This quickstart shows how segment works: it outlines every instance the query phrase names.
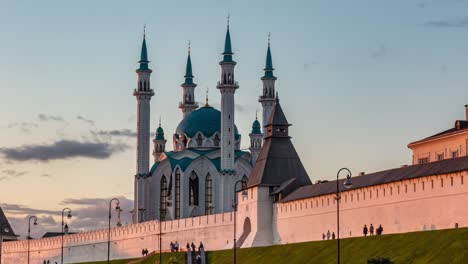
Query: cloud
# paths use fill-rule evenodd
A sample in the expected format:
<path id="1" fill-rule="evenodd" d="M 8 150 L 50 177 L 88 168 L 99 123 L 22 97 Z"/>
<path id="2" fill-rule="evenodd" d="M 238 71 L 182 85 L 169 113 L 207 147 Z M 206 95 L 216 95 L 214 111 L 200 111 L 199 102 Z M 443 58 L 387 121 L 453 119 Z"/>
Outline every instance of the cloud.
<path id="1" fill-rule="evenodd" d="M 93 126 L 95 125 L 95 122 L 93 120 L 85 118 L 86 117 L 81 116 L 77 116 L 76 118 L 81 121 L 90 125 Z"/>
<path id="2" fill-rule="evenodd" d="M 385 44 L 381 44 L 376 50 L 371 53 L 371 58 L 376 59 L 381 58 L 387 55 L 389 51 Z"/>
<path id="3" fill-rule="evenodd" d="M 50 174 L 41 174 L 40 177 L 47 178 L 51 178 L 54 177 Z"/>
<path id="4" fill-rule="evenodd" d="M 48 122 L 53 121 L 51 122 L 67 123 L 62 117 L 58 116 L 49 115 L 43 114 L 42 113 L 38 115 L 38 117 L 39 121 L 44 122 Z"/>
<path id="5" fill-rule="evenodd" d="M 136 132 L 129 129 L 122 129 L 118 130 L 107 130 L 91 131 L 91 133 L 100 136 L 107 136 L 126 137 L 136 137 L 137 135 L 137 133 Z"/>
<path id="6" fill-rule="evenodd" d="M 29 122 L 21 122 L 17 123 L 11 123 L 7 125 L 7 128 L 19 128 L 21 132 L 25 133 L 26 134 L 30 134 L 32 129 L 39 127 L 38 126 L 38 124 Z"/>
<path id="7" fill-rule="evenodd" d="M 14 148 L 0 148 L 0 152 L 7 160 L 14 161 L 27 161 L 31 160 L 46 161 L 82 157 L 98 159 L 106 159 L 110 157 L 115 153 L 122 152 L 128 149 L 128 145 L 120 143 L 116 144 L 97 142 L 81 142 L 73 140 L 61 140 L 50 144 L 34 145 L 26 145 Z"/>
<path id="8" fill-rule="evenodd" d="M 425 22 L 424 25 L 428 27 L 443 28 L 461 28 L 468 27 L 468 17 L 464 18 L 448 20 L 437 20 Z"/>
<path id="9" fill-rule="evenodd" d="M 65 199 L 60 202 L 60 208 L 67 207 L 72 208 L 72 218 L 66 220 L 71 232 L 80 232 L 106 228 L 108 223 L 108 209 L 110 198 L 101 198 Z M 61 220 L 62 209 L 56 210 L 35 209 L 27 206 L 14 204 L 0 204 L 4 210 L 16 234 L 22 235 L 24 237 L 27 233 L 27 223 L 29 215 L 36 215 L 38 218 L 38 225 L 31 228 L 34 237 L 40 237 L 46 232 L 58 232 L 61 228 L 60 224 Z M 133 207 L 133 201 L 122 196 L 117 197 L 120 201 L 120 206 L 123 211 L 121 213 L 121 224 L 131 223 L 131 215 L 129 212 Z M 115 209 L 112 212 L 112 224 L 115 225 L 116 218 Z M 116 206 L 114 202 L 113 208 Z"/>

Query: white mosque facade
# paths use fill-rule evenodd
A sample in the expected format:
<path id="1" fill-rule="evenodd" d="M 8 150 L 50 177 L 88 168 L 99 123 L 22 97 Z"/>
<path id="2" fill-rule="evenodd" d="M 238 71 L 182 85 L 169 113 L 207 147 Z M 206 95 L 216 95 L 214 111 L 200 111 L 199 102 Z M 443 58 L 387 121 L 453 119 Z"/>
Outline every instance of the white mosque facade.
<path id="1" fill-rule="evenodd" d="M 141 53 L 140 66 L 137 71 L 138 79 L 138 88 L 133 91 L 138 103 L 137 110 L 137 172 L 135 176 L 135 205 L 133 213 L 134 222 L 142 222 L 155 219 L 170 220 L 233 211 L 232 203 L 234 196 L 234 184 L 240 180 L 245 187 L 261 148 L 263 139 L 261 126 L 258 120 L 253 121 L 250 137 L 250 146 L 249 151 L 240 150 L 241 136 L 235 124 L 235 93 L 239 86 L 235 79 L 235 62 L 233 58 L 229 28 L 226 33 L 223 57 L 220 63 L 221 75 L 217 87 L 221 95 L 221 111 L 209 105 L 207 99 L 204 106 L 199 107 L 195 99 L 196 86 L 192 72 L 192 64 L 189 50 L 186 67 L 185 81 L 182 85 L 182 100 L 179 105 L 183 117 L 172 136 L 173 150 L 168 152 L 166 136 L 160 123 L 153 140 L 153 159 L 150 159 L 149 125 L 150 121 L 150 100 L 154 93 L 150 83 L 151 71 L 148 66 L 147 46 L 144 38 Z M 265 94 L 261 96 L 260 102 L 268 101 L 264 108 L 263 118 L 268 118 L 275 100 L 275 88 L 270 47 L 268 47 L 265 74 L 263 78 Z"/>

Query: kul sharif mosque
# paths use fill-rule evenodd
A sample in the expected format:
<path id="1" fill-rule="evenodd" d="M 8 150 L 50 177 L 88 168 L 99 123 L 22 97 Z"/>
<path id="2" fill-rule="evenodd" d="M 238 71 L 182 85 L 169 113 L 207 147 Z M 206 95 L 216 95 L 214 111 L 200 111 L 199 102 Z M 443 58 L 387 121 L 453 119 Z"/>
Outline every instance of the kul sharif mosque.
<path id="1" fill-rule="evenodd" d="M 236 62 L 233 57 L 229 27 L 228 23 L 222 59 L 219 63 L 221 70 L 220 80 L 217 84 L 217 88 L 221 94 L 221 110 L 216 109 L 209 105 L 207 100 L 205 105 L 200 107 L 195 100 L 195 87 L 189 48 L 186 66 L 185 81 L 181 86 L 183 91 L 179 107 L 183 114 L 183 119 L 178 125 L 173 135 L 173 151 L 168 151 L 166 136 L 160 123 L 153 141 L 153 158 L 150 166 L 150 101 L 154 93 L 150 83 L 151 70 L 149 64 L 145 36 L 143 40 L 139 67 L 136 71 L 138 78 L 138 87 L 133 94 L 137 100 L 137 168 L 135 178 L 133 222 L 137 223 L 156 219 L 161 220 L 170 220 L 233 211 L 234 184 L 242 179 L 242 186 L 246 187 L 253 168 L 260 153 L 264 139 L 267 135 L 266 126 L 275 105 L 278 101 L 275 91 L 275 82 L 276 78 L 273 74 L 273 66 L 269 40 L 264 71 L 263 82 L 263 94 L 258 98 L 263 108 L 262 125 L 256 119 L 252 125 L 249 151 L 240 150 L 241 137 L 235 124 L 235 92 L 240 88 L 235 78 Z"/>

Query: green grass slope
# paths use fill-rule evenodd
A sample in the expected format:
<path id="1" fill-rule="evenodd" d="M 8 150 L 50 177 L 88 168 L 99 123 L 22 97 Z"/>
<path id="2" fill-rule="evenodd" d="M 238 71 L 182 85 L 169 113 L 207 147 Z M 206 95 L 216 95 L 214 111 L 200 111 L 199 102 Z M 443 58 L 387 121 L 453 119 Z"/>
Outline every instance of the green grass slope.
<path id="1" fill-rule="evenodd" d="M 447 230 L 418 232 L 401 234 L 341 239 L 341 264 L 366 264 L 368 259 L 374 257 L 388 257 L 396 264 L 468 264 L 468 228 Z M 270 264 L 276 263 L 295 264 L 320 264 L 337 263 L 337 245 L 336 240 L 328 240 L 266 247 L 239 249 L 237 256 L 237 263 Z M 226 264 L 233 263 L 233 250 L 228 250 L 207 252 L 208 264 Z M 163 253 L 163 264 L 186 263 L 186 253 Z M 156 254 L 138 263 L 147 264 L 159 264 L 159 255 Z M 112 264 L 119 264 L 128 263 L 129 260 L 111 261 Z M 91 264 L 103 264 L 108 262 L 96 262 Z"/>
<path id="2" fill-rule="evenodd" d="M 468 264 L 468 227 L 464 229 L 420 232 L 359 238 L 340 239 L 341 249 L 341 264 L 366 264 L 368 258 L 377 257 L 388 257 L 396 264 Z M 337 263 L 337 244 L 336 240 L 323 241 L 301 243 L 267 247 L 242 249 L 238 251 L 238 263 L 268 264 L 273 263 L 306 264 Z M 233 254 L 231 249 L 220 251 L 208 252 L 208 263 L 233 263 Z"/>

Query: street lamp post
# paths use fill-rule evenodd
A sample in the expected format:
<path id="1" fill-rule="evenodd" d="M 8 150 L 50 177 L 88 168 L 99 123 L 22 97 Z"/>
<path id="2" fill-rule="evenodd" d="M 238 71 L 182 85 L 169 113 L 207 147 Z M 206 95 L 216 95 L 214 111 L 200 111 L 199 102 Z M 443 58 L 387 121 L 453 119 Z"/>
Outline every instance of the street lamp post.
<path id="1" fill-rule="evenodd" d="M 114 198 L 110 200 L 109 204 L 108 227 L 108 239 L 107 256 L 107 263 L 109 264 L 110 262 L 110 244 L 111 226 L 111 212 L 112 202 L 114 201 L 118 202 L 116 204 L 115 210 L 117 211 L 120 211 L 120 205 L 119 207 L 120 201 L 116 198 Z"/>
<path id="2" fill-rule="evenodd" d="M 64 208 L 62 211 L 62 220 L 61 224 L 62 228 L 61 237 L 61 264 L 63 264 L 63 260 L 64 256 L 63 252 L 64 248 L 64 225 L 65 227 L 64 216 L 66 210 L 67 212 L 67 219 L 71 219 L 72 215 L 71 214 L 71 209 L 69 208 Z M 68 230 L 68 227 L 67 228 Z"/>
<path id="3" fill-rule="evenodd" d="M 160 207 L 159 232 L 159 263 L 161 264 L 162 262 L 162 222 L 164 221 L 166 214 L 166 209 L 164 209 L 161 207 Z"/>
<path id="4" fill-rule="evenodd" d="M 5 234 L 9 232 L 9 227 L 7 223 L 5 223 L 1 225 L 0 234 L 0 264 L 2 263 L 2 250 L 3 238 L 3 234 Z"/>
<path id="5" fill-rule="evenodd" d="M 245 196 L 247 195 L 245 188 L 247 186 L 241 185 L 242 188 L 239 190 L 238 191 L 237 186 L 240 182 L 240 184 L 244 184 L 246 183 L 242 180 L 240 180 L 236 182 L 234 186 L 234 191 L 233 206 L 232 204 L 234 211 L 234 232 L 233 236 L 234 248 L 234 264 L 238 263 L 237 262 L 236 251 L 237 244 L 236 246 L 237 241 L 236 236 L 236 225 L 237 227 L 236 217 L 238 204 L 237 199 L 237 193 L 240 191 L 242 191 L 242 195 Z"/>
<path id="6" fill-rule="evenodd" d="M 34 221 L 33 225 L 37 225 L 37 217 L 35 216 L 30 216 L 28 222 L 28 231 L 27 242 L 28 247 L 27 254 L 28 264 L 30 263 L 30 242 L 31 238 L 30 233 L 31 224 L 31 220 L 34 219 Z"/>
<path id="7" fill-rule="evenodd" d="M 341 196 L 339 185 L 339 176 L 341 171 L 347 171 L 348 173 L 344 182 L 344 186 L 347 188 L 351 187 L 352 184 L 351 179 L 352 174 L 351 171 L 347 168 L 342 168 L 337 172 L 336 191 L 336 196 L 335 198 L 337 202 L 337 258 L 338 262 L 336 263 L 340 264 L 340 226 L 339 211 L 339 207 Z"/>

